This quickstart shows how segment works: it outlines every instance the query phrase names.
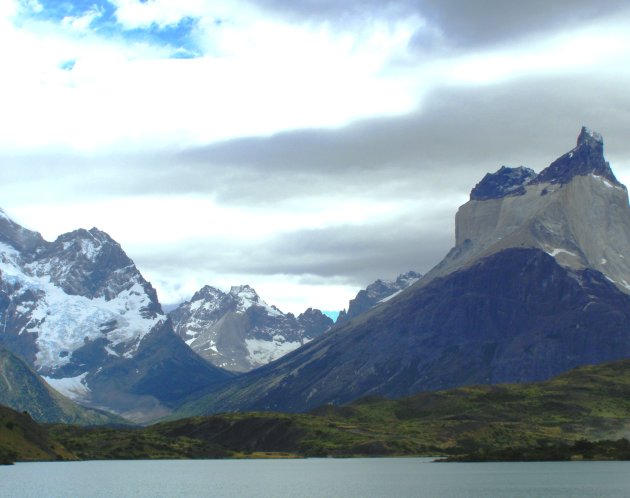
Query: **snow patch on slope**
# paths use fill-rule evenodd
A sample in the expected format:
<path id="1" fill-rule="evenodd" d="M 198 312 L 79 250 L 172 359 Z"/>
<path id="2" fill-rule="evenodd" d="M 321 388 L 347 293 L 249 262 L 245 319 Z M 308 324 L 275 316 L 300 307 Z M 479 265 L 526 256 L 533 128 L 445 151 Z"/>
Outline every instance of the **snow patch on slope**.
<path id="1" fill-rule="evenodd" d="M 51 387 L 63 395 L 74 400 L 79 400 L 90 393 L 90 389 L 84 382 L 87 372 L 78 376 L 66 378 L 56 379 L 48 377 L 42 377 Z"/>
<path id="2" fill-rule="evenodd" d="M 574 257 L 578 258 L 578 255 L 570 251 L 560 248 L 555 248 L 550 251 L 546 252 L 551 256 L 554 257 L 560 254 L 567 254 Z"/>
<path id="3" fill-rule="evenodd" d="M 38 348 L 35 363 L 36 368 L 48 371 L 54 370 L 70 362 L 72 352 L 94 340 L 106 338 L 110 347 L 107 353 L 117 355 L 112 348 L 124 344 L 126 350 L 123 356 L 131 357 L 142 339 L 153 327 L 163 320 L 163 316 L 158 315 L 154 318 L 144 318 L 143 310 L 151 305 L 151 300 L 139 282 L 108 301 L 104 297 L 92 299 L 78 295 L 68 295 L 59 287 L 52 283 L 49 276 L 33 276 L 22 269 L 19 253 L 11 247 L 0 243 L 0 274 L 2 281 L 12 288 L 14 296 L 19 296 L 27 292 L 37 295 L 37 299 L 23 302 L 17 310 L 23 313 L 30 313 L 30 320 L 19 333 L 37 333 L 36 341 Z"/>
<path id="4" fill-rule="evenodd" d="M 272 341 L 256 339 L 246 339 L 245 342 L 248 353 L 248 358 L 253 366 L 261 366 L 281 357 L 301 346 L 303 343 L 286 341 L 282 336 L 276 335 Z M 307 339 L 304 343 L 309 342 Z"/>

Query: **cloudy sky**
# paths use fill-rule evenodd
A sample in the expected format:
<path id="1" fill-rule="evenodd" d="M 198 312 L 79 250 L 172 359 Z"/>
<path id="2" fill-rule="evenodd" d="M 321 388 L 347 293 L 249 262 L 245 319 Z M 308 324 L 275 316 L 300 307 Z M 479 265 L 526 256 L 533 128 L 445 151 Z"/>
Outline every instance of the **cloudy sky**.
<path id="1" fill-rule="evenodd" d="M 120 242 L 167 304 L 186 299 L 204 283 L 227 289 L 232 285 L 251 283 L 266 301 L 285 311 L 301 312 L 308 306 L 337 311 L 367 283 L 412 269 L 426 273 L 454 243 L 454 214 L 481 176 L 504 165 L 526 165 L 538 171 L 572 147 L 583 123 L 604 134 L 607 156 L 620 180 L 630 184 L 630 4 L 625 0 L 527 0 L 248 0 L 2 0 L 0 7 L 0 205 L 13 219 L 51 239 L 68 230 L 98 226 Z"/>

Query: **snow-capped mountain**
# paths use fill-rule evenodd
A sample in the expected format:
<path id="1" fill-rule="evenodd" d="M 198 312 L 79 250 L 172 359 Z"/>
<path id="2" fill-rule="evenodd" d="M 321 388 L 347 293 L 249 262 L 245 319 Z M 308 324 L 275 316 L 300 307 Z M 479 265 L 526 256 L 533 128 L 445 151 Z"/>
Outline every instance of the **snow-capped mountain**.
<path id="1" fill-rule="evenodd" d="M 322 334 L 332 326 L 333 322 L 318 310 L 310 309 L 296 318 L 292 313 L 285 314 L 275 307 L 269 305 L 248 285 L 232 287 L 227 294 L 211 286 L 206 286 L 199 290 L 191 299 L 169 313 L 176 333 L 197 353 L 219 367 L 238 372 L 248 371 L 268 363 L 299 347 Z"/>
<path id="2" fill-rule="evenodd" d="M 328 333 L 265 368 L 242 375 L 193 404 L 197 413 L 232 410 L 273 410 L 304 411 L 326 403 L 342 404 L 370 394 L 394 397 L 470 384 L 539 381 L 575 367 L 630 357 L 630 221 L 627 189 L 617 181 L 603 155 L 603 141 L 599 135 L 583 128 L 576 146 L 537 175 L 526 168 L 504 168 L 487 176 L 472 190 L 470 200 L 459 209 L 456 218 L 456 245 L 436 267 L 411 286 L 385 302 L 331 329 Z"/>
<path id="3" fill-rule="evenodd" d="M 342 310 L 337 319 L 336 324 L 342 324 L 382 303 L 386 302 L 397 295 L 405 289 L 418 281 L 423 276 L 415 271 L 410 271 L 400 275 L 394 281 L 379 279 L 367 286 L 366 289 L 359 291 L 355 298 L 349 301 L 348 311 Z"/>
<path id="4" fill-rule="evenodd" d="M 18 225 L 0 209 L 0 341 L 25 360 L 57 390 L 79 402 L 139 416 L 146 409 L 152 412 L 167 411 L 160 398 L 170 398 L 172 393 L 152 391 L 142 392 L 132 381 L 127 385 L 116 385 L 116 373 L 111 370 L 113 363 L 126 370 L 135 367 L 137 380 L 144 378 L 138 363 L 149 335 L 159 334 L 168 338 L 170 325 L 162 311 L 154 289 L 142 276 L 131 260 L 111 237 L 95 228 L 63 234 L 53 242 L 47 242 L 41 236 Z M 207 380 L 224 376 L 199 360 L 183 345 L 173 350 L 173 355 L 184 355 L 191 364 L 188 368 L 200 368 Z M 119 394 L 126 399 L 125 403 L 118 403 Z M 192 389 L 201 387 L 195 379 Z"/>

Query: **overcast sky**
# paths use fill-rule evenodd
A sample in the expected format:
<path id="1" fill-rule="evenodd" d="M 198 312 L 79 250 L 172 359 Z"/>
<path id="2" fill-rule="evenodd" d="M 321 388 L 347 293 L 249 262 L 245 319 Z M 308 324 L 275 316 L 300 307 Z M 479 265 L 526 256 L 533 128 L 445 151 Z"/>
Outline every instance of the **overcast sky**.
<path id="1" fill-rule="evenodd" d="M 268 303 L 297 314 L 310 306 L 326 310 L 343 309 L 358 290 L 377 278 L 391 278 L 411 269 L 426 273 L 454 244 L 454 214 L 483 175 L 503 165 L 526 165 L 539 171 L 574 145 L 582 124 L 603 133 L 607 157 L 621 182 L 630 183 L 630 3 L 625 0 L 517 0 L 216 0 L 2 0 L 0 7 L 0 205 L 14 220 L 52 240 L 65 231 L 96 226 L 117 239 L 166 303 L 180 302 L 206 283 L 226 290 L 232 285 L 251 284 Z"/>

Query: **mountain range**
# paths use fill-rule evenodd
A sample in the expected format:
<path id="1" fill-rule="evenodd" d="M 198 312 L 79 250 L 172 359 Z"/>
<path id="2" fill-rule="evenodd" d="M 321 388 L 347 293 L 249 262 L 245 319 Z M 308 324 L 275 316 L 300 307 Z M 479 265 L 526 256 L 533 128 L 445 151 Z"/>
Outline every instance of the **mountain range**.
<path id="1" fill-rule="evenodd" d="M 82 423 L 111 417 L 97 410 L 105 409 L 137 422 L 227 411 L 264 410 L 299 412 L 325 405 L 341 405 L 372 394 L 394 398 L 422 392 L 476 384 L 519 383 L 544 380 L 575 367 L 630 357 L 630 215 L 627 191 L 606 163 L 602 136 L 583 127 L 575 147 L 539 173 L 524 167 L 504 167 L 486 175 L 471 191 L 470 198 L 456 213 L 455 245 L 441 262 L 424 276 L 411 271 L 391 282 L 378 280 L 357 294 L 335 324 L 318 310 L 310 309 L 297 317 L 266 304 L 250 286 L 237 286 L 226 292 L 205 285 L 189 300 L 165 316 L 153 288 L 110 235 L 95 228 L 67 233 L 50 242 L 14 222 L 0 209 L 0 402 L 33 413 L 39 421 L 60 420 Z M 27 391 L 30 405 L 15 393 Z M 61 395 L 92 409 L 87 411 Z"/>
<path id="2" fill-rule="evenodd" d="M 327 403 L 342 404 L 367 395 L 401 396 L 419 392 L 481 383 L 524 382 L 546 379 L 576 366 L 630 357 L 630 299 L 628 282 L 630 278 L 630 212 L 627 189 L 617 181 L 603 154 L 603 139 L 597 134 L 583 127 L 575 147 L 538 174 L 524 168 L 505 168 L 486 176 L 471 192 L 470 200 L 456 214 L 456 244 L 443 261 L 412 286 L 382 304 L 341 325 L 277 361 L 235 379 L 211 393 L 185 405 L 177 414 L 196 414 L 238 410 L 304 411 Z"/>
<path id="3" fill-rule="evenodd" d="M 268 305 L 249 285 L 232 287 L 227 294 L 211 286 L 205 286 L 193 295 L 192 299 L 184 303 L 169 313 L 175 332 L 198 354 L 216 366 L 237 372 L 245 372 L 268 363 L 301 346 L 324 333 L 333 325 L 333 321 L 318 310 L 310 308 L 296 318 L 293 314 L 281 312 L 277 307 Z"/>

